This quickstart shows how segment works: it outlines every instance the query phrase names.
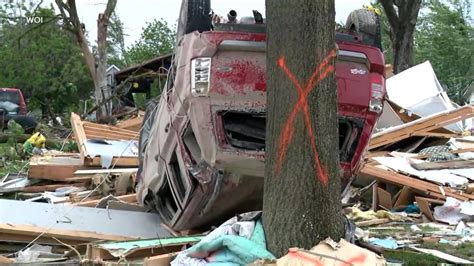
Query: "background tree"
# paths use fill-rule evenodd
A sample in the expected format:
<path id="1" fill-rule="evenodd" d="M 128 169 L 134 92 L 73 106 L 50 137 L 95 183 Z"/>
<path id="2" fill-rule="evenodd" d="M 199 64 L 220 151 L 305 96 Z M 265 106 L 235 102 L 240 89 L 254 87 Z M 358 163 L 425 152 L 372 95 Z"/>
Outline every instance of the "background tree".
<path id="1" fill-rule="evenodd" d="M 471 7 L 471 1 L 449 0 L 447 1 L 430 1 L 419 20 L 415 38 L 415 61 L 419 63 L 429 60 L 433 67 L 438 78 L 445 87 L 451 99 L 460 104 L 464 104 L 469 98 L 465 98 L 466 91 L 474 79 L 474 29 L 470 13 Z"/>
<path id="2" fill-rule="evenodd" d="M 13 5 L 8 4 L 2 5 L 0 13 L 4 15 L 0 20 L 0 63 L 2 67 L 0 74 L 0 83 L 2 87 L 17 87 L 22 89 L 28 99 L 28 106 L 30 110 L 41 109 L 43 117 L 48 118 L 65 115 L 71 111 L 78 111 L 82 99 L 88 95 L 92 85 L 92 81 L 82 60 L 82 53 L 71 34 L 62 29 L 53 8 L 41 7 L 29 1 L 18 2 Z M 43 24 L 28 23 L 24 16 L 34 16 L 43 17 Z M 78 93 L 79 89 L 82 93 Z"/>
<path id="3" fill-rule="evenodd" d="M 54 0 L 59 9 L 64 23 L 65 28 L 66 28 L 73 32 L 80 47 L 81 47 L 86 64 L 94 83 L 95 99 L 96 104 L 101 106 L 97 111 L 97 117 L 98 121 L 104 121 L 111 111 L 106 105 L 101 105 L 102 101 L 109 98 L 110 92 L 107 83 L 106 75 L 107 63 L 107 33 L 109 20 L 116 6 L 117 0 L 108 0 L 104 12 L 98 15 L 97 24 L 97 47 L 98 59 L 94 58 L 91 48 L 86 37 L 84 24 L 80 21 L 76 6 L 75 0 Z"/>
<path id="4" fill-rule="evenodd" d="M 127 64 L 137 64 L 155 57 L 172 53 L 176 37 L 176 31 L 174 27 L 170 27 L 163 19 L 158 20 L 156 19 L 143 28 L 143 31 L 140 37 L 125 53 L 125 60 Z"/>
<path id="5" fill-rule="evenodd" d="M 109 22 L 109 26 L 107 40 L 107 51 L 108 61 L 109 65 L 115 65 L 120 68 L 126 67 L 126 63 L 124 58 L 126 51 L 125 42 L 124 25 L 117 13 L 113 12 Z"/>
<path id="6" fill-rule="evenodd" d="M 129 48 L 128 48 L 124 54 L 124 60 L 127 65 L 131 65 L 138 64 L 156 57 L 172 53 L 176 38 L 176 31 L 174 27 L 170 27 L 163 19 L 158 20 L 156 19 L 144 27 L 139 39 Z M 164 81 L 162 77 L 156 77 L 151 86 L 151 97 L 155 97 L 161 94 L 162 88 Z M 134 94 L 134 100 L 137 107 L 145 107 L 147 99 L 145 94 Z"/>
<path id="7" fill-rule="evenodd" d="M 335 39 L 335 19 L 334 0 L 286 0 L 276 1 L 266 0 L 267 22 L 267 118 L 266 157 L 263 211 L 263 221 L 269 250 L 277 256 L 287 253 L 288 247 L 310 248 L 329 236 L 338 241 L 344 232 L 342 220 L 340 196 L 341 190 L 339 172 L 338 144 L 337 89 L 334 73 Z"/>
<path id="8" fill-rule="evenodd" d="M 422 0 L 379 0 L 383 7 L 386 16 L 390 26 L 390 38 L 393 50 L 393 66 L 395 74 L 407 69 L 413 65 L 413 57 L 414 33 L 419 11 L 421 6 Z"/>

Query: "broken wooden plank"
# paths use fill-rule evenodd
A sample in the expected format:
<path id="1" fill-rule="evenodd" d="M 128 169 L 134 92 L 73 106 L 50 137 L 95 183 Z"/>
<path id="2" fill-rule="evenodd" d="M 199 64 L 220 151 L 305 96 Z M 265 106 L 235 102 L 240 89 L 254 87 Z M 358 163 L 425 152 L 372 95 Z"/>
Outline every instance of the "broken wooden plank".
<path id="1" fill-rule="evenodd" d="M 145 258 L 143 266 L 169 266 L 171 262 L 175 257 L 178 253 L 179 252 L 175 252 L 173 253 L 163 254 L 161 255 Z"/>
<path id="2" fill-rule="evenodd" d="M 366 165 L 361 169 L 360 173 L 364 175 L 369 176 L 375 179 L 384 183 L 388 183 L 397 185 L 402 186 L 407 186 L 415 190 L 440 199 L 446 199 L 446 195 L 457 199 L 463 201 L 474 199 L 474 195 L 468 194 L 462 194 L 448 187 L 442 186 L 437 185 L 433 183 L 415 178 L 410 177 L 405 175 L 393 172 L 370 165 Z"/>
<path id="3" fill-rule="evenodd" d="M 1 255 L 0 256 L 0 265 L 8 264 L 12 264 L 14 261 L 14 260 Z M 150 265 L 161 265 L 159 264 L 147 264 Z"/>
<path id="4" fill-rule="evenodd" d="M 452 169 L 457 169 L 474 168 L 474 160 L 450 160 L 448 161 L 427 162 L 417 163 L 411 163 L 412 167 L 418 170 L 431 170 Z"/>
<path id="5" fill-rule="evenodd" d="M 86 146 L 85 144 L 87 140 L 87 138 L 83 127 L 82 124 L 81 118 L 76 114 L 75 113 L 71 113 L 71 125 L 76 141 L 80 153 L 81 161 L 83 162 L 85 157 L 87 154 Z"/>
<path id="6" fill-rule="evenodd" d="M 422 213 L 431 221 L 435 221 L 433 214 L 431 210 L 431 204 L 443 205 L 444 201 L 437 200 L 424 197 L 417 196 L 416 195 L 415 200 L 417 204 L 420 209 L 421 213 Z"/>
<path id="7" fill-rule="evenodd" d="M 144 117 L 143 116 L 139 117 L 136 117 L 121 121 L 116 125 L 121 128 L 130 130 L 138 132 L 140 129 L 143 122 Z"/>
<path id="8" fill-rule="evenodd" d="M 406 207 L 407 206 L 414 203 L 414 193 L 410 189 L 408 186 L 403 186 L 398 197 L 397 198 L 394 204 L 394 208 Z"/>
<path id="9" fill-rule="evenodd" d="M 356 226 L 361 227 L 367 226 L 378 225 L 388 223 L 390 222 L 390 219 L 388 218 L 381 218 L 379 219 L 369 220 L 365 221 L 361 221 L 355 222 Z"/>
<path id="10" fill-rule="evenodd" d="M 23 192 L 30 193 L 35 193 L 49 191 L 56 191 L 56 189 L 64 187 L 86 187 L 87 184 L 85 183 L 73 183 L 69 184 L 58 184 L 44 185 L 32 186 L 28 186 L 23 189 Z"/>
<path id="11" fill-rule="evenodd" d="M 73 173 L 76 175 L 83 175 L 102 174 L 121 173 L 133 173 L 138 171 L 138 168 L 116 168 L 112 169 L 93 169 L 89 170 L 85 169 L 86 170 L 78 170 Z"/>
<path id="12" fill-rule="evenodd" d="M 382 207 L 387 210 L 388 210 L 392 209 L 393 205 L 392 204 L 392 199 L 391 194 L 387 191 L 379 187 L 377 187 L 377 193 L 378 205 Z"/>
<path id="13" fill-rule="evenodd" d="M 115 157 L 112 160 L 111 166 L 112 165 L 118 167 L 129 167 L 138 166 L 139 164 L 139 159 L 137 156 L 133 157 L 126 157 L 124 156 L 119 158 Z M 92 159 L 88 158 L 85 159 L 84 165 L 96 166 L 100 166 L 101 164 L 101 158 L 97 156 Z"/>
<path id="14" fill-rule="evenodd" d="M 90 135 L 95 135 L 95 138 L 102 139 L 107 139 L 128 140 L 138 139 L 138 132 L 120 128 L 115 126 L 106 125 L 93 123 L 84 121 L 82 123 L 86 136 L 91 139 Z"/>
<path id="15" fill-rule="evenodd" d="M 70 157 L 66 156 L 46 156 L 42 157 L 38 156 L 35 156 L 30 159 L 28 175 L 29 178 L 41 179 L 57 181 L 73 181 L 71 180 L 67 180 L 67 178 L 73 177 L 76 170 L 85 169 L 81 160 L 79 154 L 75 154 Z"/>
<path id="16" fill-rule="evenodd" d="M 137 197 L 136 193 L 132 194 L 131 194 L 119 196 L 114 197 L 121 201 L 123 201 L 129 203 L 136 203 L 137 201 Z M 102 198 L 94 200 L 85 201 L 77 203 L 73 204 L 77 206 L 88 207 L 94 207 L 105 197 L 102 197 Z"/>
<path id="17" fill-rule="evenodd" d="M 474 117 L 474 107 L 470 105 L 467 105 L 454 110 L 442 112 L 413 121 L 403 125 L 394 127 L 373 135 L 369 144 L 369 149 L 373 149 L 379 147 L 399 141 L 420 133 L 432 131 L 432 130 Z"/>

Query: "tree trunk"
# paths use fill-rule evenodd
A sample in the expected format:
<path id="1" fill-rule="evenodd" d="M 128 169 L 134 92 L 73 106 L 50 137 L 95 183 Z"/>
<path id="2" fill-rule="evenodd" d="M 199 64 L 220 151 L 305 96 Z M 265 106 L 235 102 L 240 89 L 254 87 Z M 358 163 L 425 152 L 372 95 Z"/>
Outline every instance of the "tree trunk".
<path id="1" fill-rule="evenodd" d="M 341 209 L 338 146 L 337 88 L 334 71 L 335 46 L 335 19 L 334 0 L 287 0 L 273 1 L 267 0 L 267 121 L 265 186 L 263 208 L 263 219 L 267 240 L 267 248 L 277 256 L 285 254 L 290 247 L 310 248 L 328 236 L 338 241 L 344 232 Z"/>
<path id="2" fill-rule="evenodd" d="M 390 25 L 390 37 L 393 49 L 394 62 L 393 63 L 394 74 L 399 73 L 409 68 L 413 65 L 413 53 L 414 33 L 418 15 L 422 0 L 403 0 L 399 1 L 387 0 L 380 0 L 381 3 L 387 16 L 388 21 Z"/>
<path id="3" fill-rule="evenodd" d="M 109 89 L 107 85 L 106 73 L 107 65 L 107 31 L 108 17 L 104 14 L 100 14 L 97 21 L 98 35 L 98 55 L 99 57 L 97 63 L 97 84 L 95 88 L 95 103 L 98 105 L 105 99 L 109 98 L 110 94 Z M 97 113 L 98 120 L 105 120 L 103 119 L 111 114 L 108 107 L 110 105 L 108 103 L 102 105 L 98 108 Z"/>
<path id="4" fill-rule="evenodd" d="M 393 42 L 394 65 L 393 69 L 395 74 L 399 73 L 409 68 L 413 65 L 413 32 L 402 32 L 398 31 L 400 32 L 395 33 L 395 37 Z"/>

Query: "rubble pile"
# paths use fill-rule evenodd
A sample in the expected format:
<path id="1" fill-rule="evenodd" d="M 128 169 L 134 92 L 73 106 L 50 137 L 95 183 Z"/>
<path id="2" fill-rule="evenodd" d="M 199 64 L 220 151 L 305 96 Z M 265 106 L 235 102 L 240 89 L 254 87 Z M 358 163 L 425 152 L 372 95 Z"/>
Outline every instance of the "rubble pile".
<path id="1" fill-rule="evenodd" d="M 364 165 L 360 170 L 358 182 L 362 185 L 367 185 L 362 189 L 351 188 L 344 197 L 347 208 L 344 212 L 361 228 L 358 233 L 362 239 L 382 249 L 396 249 L 407 247 L 416 251 L 433 255 L 445 261 L 464 264 L 472 262 L 446 254 L 440 251 L 421 248 L 420 246 L 428 243 L 457 245 L 474 241 L 474 231 L 470 222 L 474 220 L 474 138 L 471 134 L 474 109 L 473 105 L 459 106 L 453 104 L 439 84 L 428 62 L 405 71 L 387 80 L 387 96 L 383 113 L 377 125 L 378 131 L 372 135 Z M 360 201 L 362 192 L 372 191 L 372 202 Z"/>

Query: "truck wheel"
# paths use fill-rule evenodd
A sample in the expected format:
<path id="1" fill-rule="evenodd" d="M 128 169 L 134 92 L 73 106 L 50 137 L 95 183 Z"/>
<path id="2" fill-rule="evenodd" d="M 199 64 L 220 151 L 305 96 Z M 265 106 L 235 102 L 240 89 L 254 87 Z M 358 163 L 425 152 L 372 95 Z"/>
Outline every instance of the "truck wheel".
<path id="1" fill-rule="evenodd" d="M 351 12 L 348 17 L 346 23 L 346 30 L 347 30 L 361 34 L 363 37 L 363 41 L 382 50 L 381 39 L 381 32 L 380 21 L 378 16 L 375 12 L 365 9 L 358 9 Z"/>
<path id="2" fill-rule="evenodd" d="M 211 10 L 210 5 L 210 0 L 183 0 L 182 2 L 179 21 L 178 22 L 178 27 L 177 34 L 178 38 L 185 34 L 198 30 L 200 32 L 211 30 L 212 26 L 210 14 Z"/>
<path id="3" fill-rule="evenodd" d="M 14 121 L 20 125 L 24 129 L 25 133 L 30 134 L 34 133 L 35 130 L 38 124 L 34 118 L 27 116 L 21 116 L 13 118 Z"/>

